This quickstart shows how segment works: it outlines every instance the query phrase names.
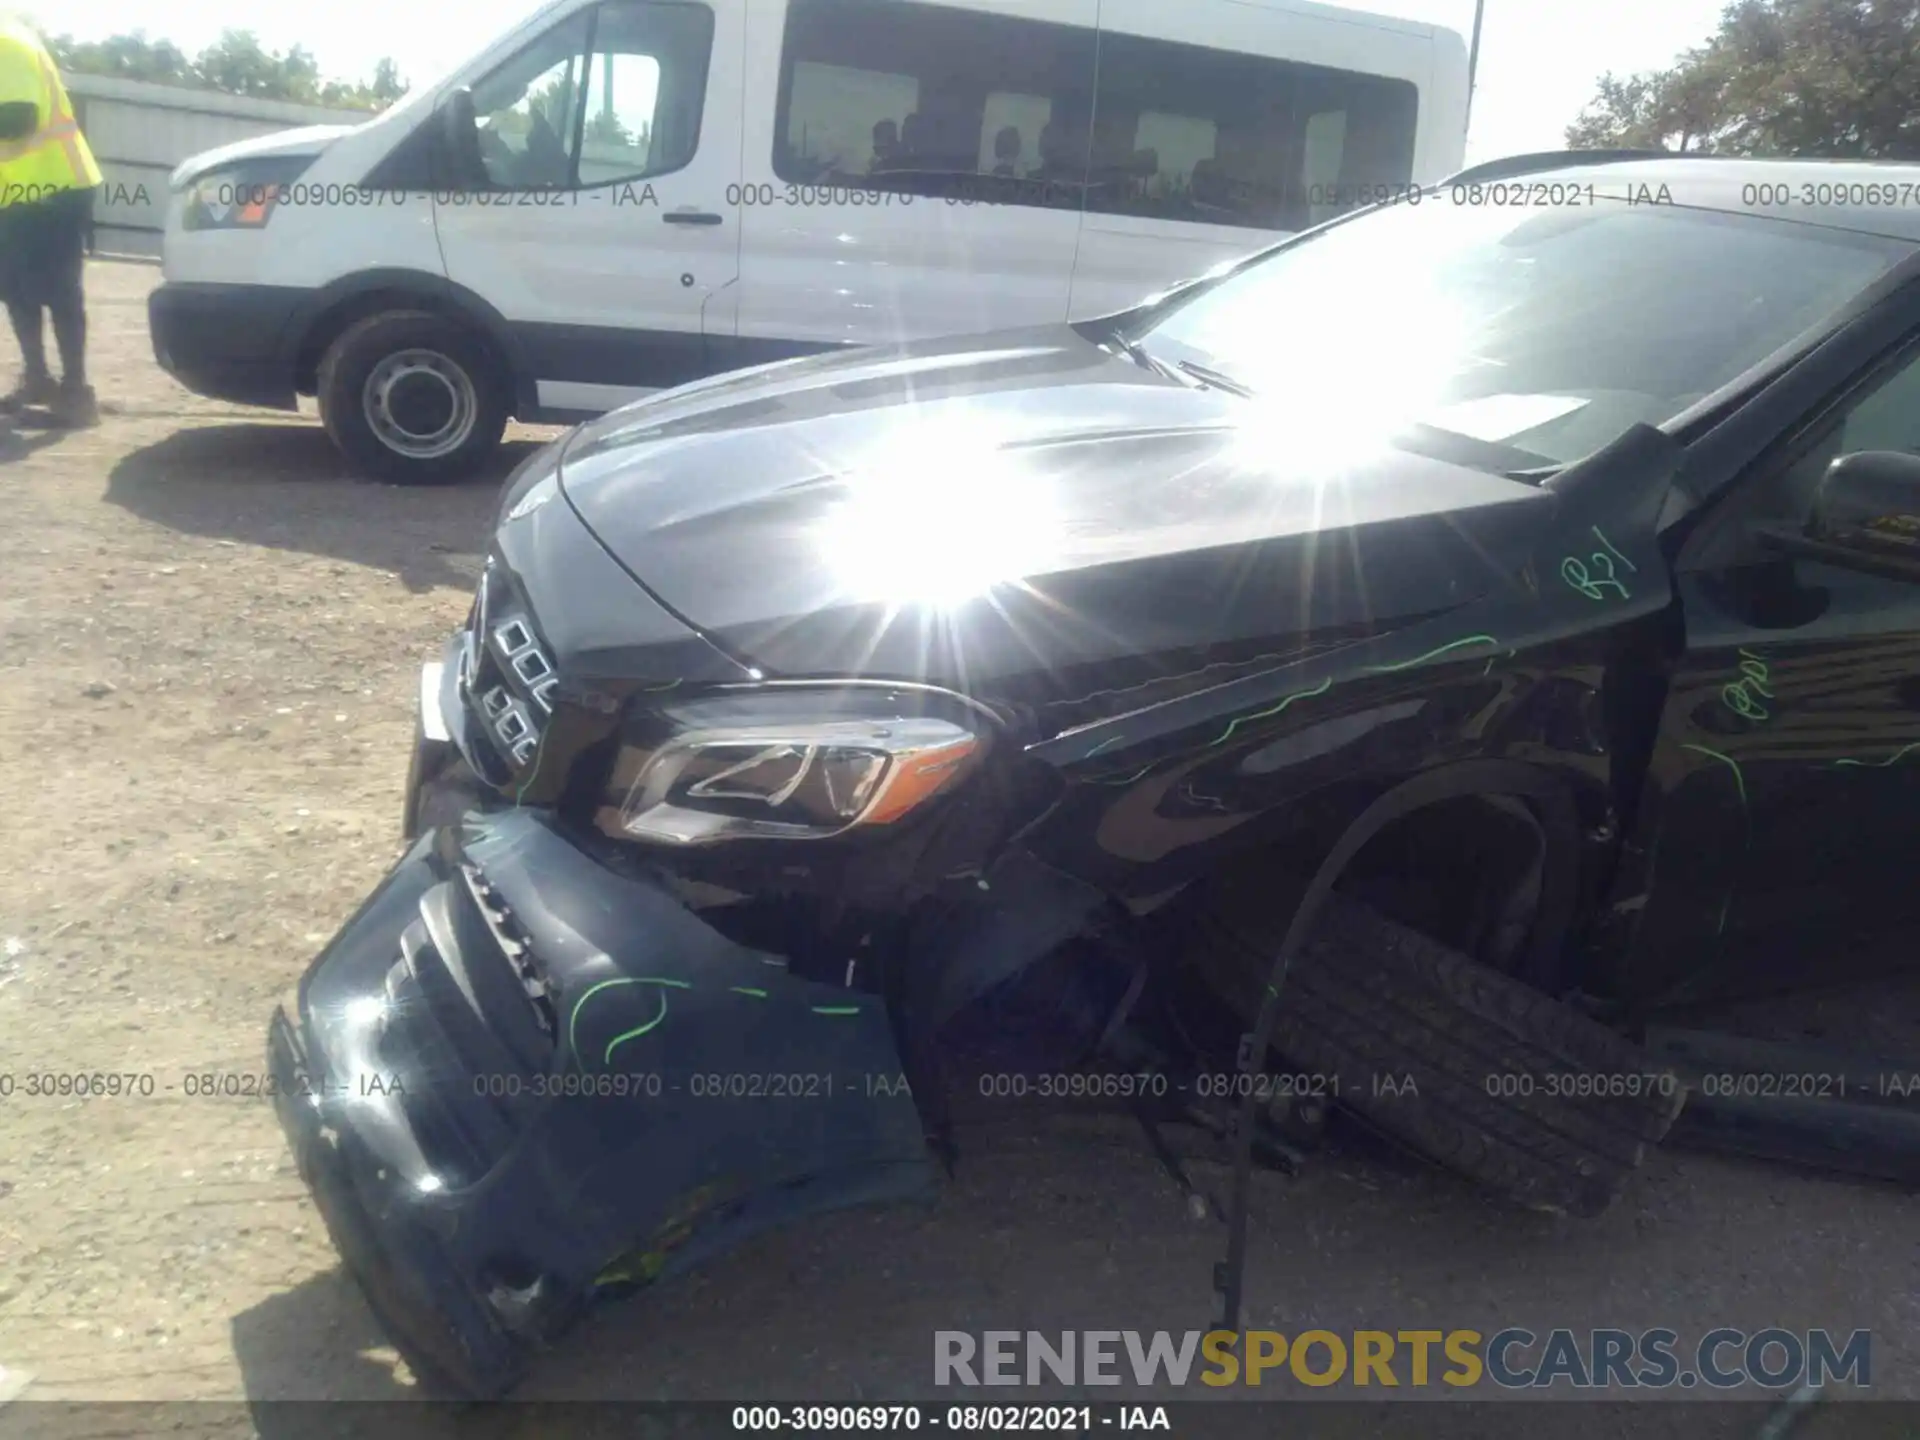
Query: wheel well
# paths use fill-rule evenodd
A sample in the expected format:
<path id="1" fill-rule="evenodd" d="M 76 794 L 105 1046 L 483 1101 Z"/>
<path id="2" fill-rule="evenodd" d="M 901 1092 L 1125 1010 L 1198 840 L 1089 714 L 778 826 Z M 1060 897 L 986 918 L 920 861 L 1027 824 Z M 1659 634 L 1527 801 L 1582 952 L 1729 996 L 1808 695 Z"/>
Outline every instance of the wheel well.
<path id="1" fill-rule="evenodd" d="M 1335 887 L 1388 917 L 1502 971 L 1510 970 L 1522 951 L 1539 914 L 1549 839 L 1546 825 L 1525 800 L 1496 794 L 1465 794 L 1432 802 L 1391 822 L 1355 855 Z"/>
<path id="2" fill-rule="evenodd" d="M 1181 897 L 1188 905 L 1204 907 L 1253 873 L 1267 904 L 1296 916 L 1324 865 L 1333 862 L 1332 888 L 1447 947 L 1550 993 L 1561 993 L 1581 980 L 1565 964 L 1565 947 L 1578 901 L 1583 860 L 1576 806 L 1558 781 L 1504 762 L 1479 762 L 1482 772 L 1449 791 L 1444 776 L 1421 777 L 1426 794 L 1397 814 L 1391 790 L 1351 823 L 1317 827 L 1282 844 L 1237 855 L 1212 880 L 1192 887 Z M 1211 975 L 1206 982 L 1220 997 L 1260 994 L 1260 984 L 1250 975 Z M 1180 930 L 1192 923 L 1193 911 L 1176 903 L 1154 918 Z M 1365 817 L 1385 811 L 1375 830 Z M 1342 863 L 1334 856 L 1359 840 Z"/>
<path id="3" fill-rule="evenodd" d="M 445 298 L 418 290 L 402 288 L 384 288 L 355 292 L 335 302 L 311 322 L 297 352 L 295 363 L 295 384 L 298 394 L 311 396 L 317 393 L 319 366 L 329 347 L 351 326 L 374 315 L 390 311 L 414 311 L 435 314 L 460 326 L 482 345 L 506 381 L 509 395 L 515 393 L 515 377 L 512 365 L 493 335 L 457 304 Z"/>

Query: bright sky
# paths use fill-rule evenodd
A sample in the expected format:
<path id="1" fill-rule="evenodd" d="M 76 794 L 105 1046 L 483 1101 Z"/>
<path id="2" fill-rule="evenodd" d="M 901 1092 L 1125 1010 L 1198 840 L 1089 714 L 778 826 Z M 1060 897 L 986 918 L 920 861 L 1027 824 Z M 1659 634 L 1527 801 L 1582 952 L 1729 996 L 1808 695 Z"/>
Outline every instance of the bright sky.
<path id="1" fill-rule="evenodd" d="M 1488 0 L 1468 156 L 1469 162 L 1527 150 L 1559 148 L 1564 128 L 1592 95 L 1599 74 L 1665 67 L 1683 49 L 1702 41 L 1716 28 L 1723 0 Z M 366 79 L 381 55 L 393 55 L 407 79 L 417 84 L 437 78 L 537 4 L 537 0 L 461 0 L 438 5 L 395 4 L 393 0 L 332 0 L 313 6 L 243 0 L 177 0 L 158 8 L 148 0 L 20 0 L 52 28 L 87 40 L 144 27 L 151 38 L 169 38 L 191 55 L 216 39 L 223 28 L 251 28 L 270 49 L 305 44 L 329 78 Z M 1369 0 L 1363 7 L 1471 31 L 1473 0 Z"/>

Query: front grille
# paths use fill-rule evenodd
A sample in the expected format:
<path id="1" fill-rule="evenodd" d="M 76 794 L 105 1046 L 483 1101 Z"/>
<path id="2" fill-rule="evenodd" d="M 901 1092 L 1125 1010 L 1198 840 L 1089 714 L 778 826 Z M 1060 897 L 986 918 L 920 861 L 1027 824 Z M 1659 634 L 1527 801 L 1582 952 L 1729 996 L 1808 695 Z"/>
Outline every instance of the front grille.
<path id="1" fill-rule="evenodd" d="M 559 677 L 528 610 L 489 560 L 470 612 L 461 663 L 461 693 L 491 751 L 517 772 L 525 772 L 537 758 L 545 727 L 553 712 Z"/>
<path id="2" fill-rule="evenodd" d="M 418 916 L 401 935 L 399 955 L 386 976 L 387 1005 L 377 1054 L 384 1071 L 400 1081 L 396 1097 L 433 1172 L 451 1187 L 477 1182 L 503 1155 L 536 1099 L 531 1081 L 550 1067 L 556 1044 L 554 1014 L 540 964 L 527 937 L 477 867 L 465 864 L 460 878 L 436 886 L 421 898 Z"/>
<path id="3" fill-rule="evenodd" d="M 421 981 L 433 947 L 416 922 L 402 942 L 403 955 L 388 976 L 390 1006 L 381 1035 L 379 1060 L 428 1167 L 450 1189 L 477 1183 L 508 1148 L 515 1130 L 509 1099 L 491 1094 L 495 1071 L 473 1068 L 471 1056 L 462 1054 L 457 1035 L 440 1022 L 448 1016 Z"/>
<path id="4" fill-rule="evenodd" d="M 498 891 L 492 886 L 478 866 L 464 862 L 460 870 L 469 895 L 507 964 L 511 966 L 540 1029 L 551 1046 L 557 1032 L 556 1011 L 544 968 L 529 936 Z"/>

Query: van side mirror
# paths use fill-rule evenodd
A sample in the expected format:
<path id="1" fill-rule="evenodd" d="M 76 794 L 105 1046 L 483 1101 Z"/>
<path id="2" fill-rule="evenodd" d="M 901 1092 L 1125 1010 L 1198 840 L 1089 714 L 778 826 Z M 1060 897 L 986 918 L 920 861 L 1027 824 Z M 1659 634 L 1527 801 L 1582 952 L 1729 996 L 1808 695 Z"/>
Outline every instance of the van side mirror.
<path id="1" fill-rule="evenodd" d="M 1806 531 L 1809 540 L 1920 563 L 1920 455 L 1891 451 L 1863 451 L 1840 456 L 1830 463 L 1817 489 Z"/>

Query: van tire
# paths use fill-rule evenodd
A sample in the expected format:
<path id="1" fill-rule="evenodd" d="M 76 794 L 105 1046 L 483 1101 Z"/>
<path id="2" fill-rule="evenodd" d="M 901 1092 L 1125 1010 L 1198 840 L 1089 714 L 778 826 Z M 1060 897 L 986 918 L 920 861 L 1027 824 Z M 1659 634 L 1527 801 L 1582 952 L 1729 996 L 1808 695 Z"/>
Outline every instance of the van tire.
<path id="1" fill-rule="evenodd" d="M 331 440 L 360 473 L 394 484 L 444 484 L 471 478 L 499 444 L 509 414 L 509 386 L 502 368 L 478 335 L 456 321 L 426 311 L 387 311 L 353 323 L 329 345 L 319 367 L 316 387 L 323 424 Z"/>
<path id="2" fill-rule="evenodd" d="M 1337 892 L 1330 895 L 1282 984 L 1272 1049 L 1294 1067 L 1337 1084 L 1337 1102 L 1398 1141 L 1526 1208 L 1590 1218 L 1610 1207 L 1651 1148 L 1666 1136 L 1686 1098 L 1684 1085 L 1633 1043 L 1571 1008 Z M 1239 1006 L 1252 1004 L 1246 981 L 1257 974 L 1260 988 L 1292 920 L 1292 906 L 1273 904 L 1269 886 L 1216 889 L 1199 918 L 1189 955 L 1205 972 L 1236 974 Z M 1394 1077 L 1382 1094 L 1375 1077 Z"/>

